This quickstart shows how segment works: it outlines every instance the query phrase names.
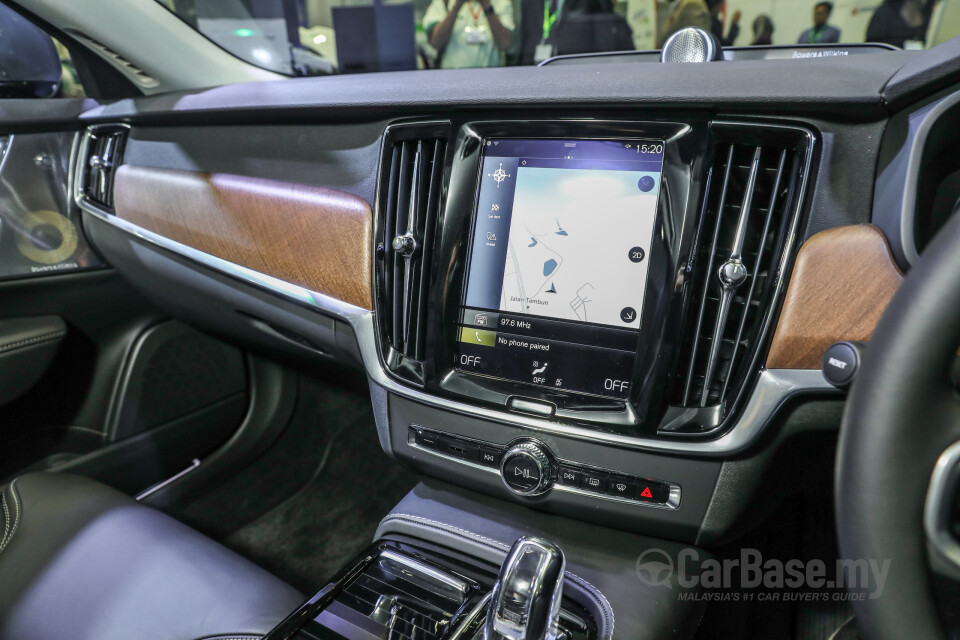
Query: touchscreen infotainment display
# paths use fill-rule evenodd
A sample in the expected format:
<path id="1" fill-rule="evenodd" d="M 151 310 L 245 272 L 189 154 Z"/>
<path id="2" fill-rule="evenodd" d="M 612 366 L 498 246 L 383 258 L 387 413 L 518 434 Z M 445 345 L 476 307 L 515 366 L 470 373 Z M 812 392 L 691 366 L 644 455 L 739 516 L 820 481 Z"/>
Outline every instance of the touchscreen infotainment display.
<path id="1" fill-rule="evenodd" d="M 657 215 L 663 157 L 663 142 L 648 140 L 545 140 L 491 139 L 485 141 L 466 288 L 458 332 L 457 370 L 463 372 L 527 383 L 555 389 L 618 398 L 627 398 L 635 359 L 645 295 L 650 248 Z"/>

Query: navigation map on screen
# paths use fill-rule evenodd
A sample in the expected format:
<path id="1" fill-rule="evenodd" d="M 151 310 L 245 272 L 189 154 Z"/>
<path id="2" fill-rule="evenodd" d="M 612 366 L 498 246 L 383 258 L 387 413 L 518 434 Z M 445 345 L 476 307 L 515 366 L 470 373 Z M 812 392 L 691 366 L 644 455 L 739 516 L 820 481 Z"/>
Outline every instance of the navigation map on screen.
<path id="1" fill-rule="evenodd" d="M 625 397 L 629 392 L 642 316 L 658 210 L 664 144 L 655 140 L 508 140 L 485 141 L 467 281 L 458 334 L 457 367 L 459 371 L 602 396 Z"/>
<path id="2" fill-rule="evenodd" d="M 656 214 L 658 173 L 636 171 L 538 168 L 519 167 L 518 171 L 507 248 L 499 310 L 571 320 L 639 328 L 646 279 L 647 261 L 637 258 L 648 252 Z M 635 309 L 634 317 L 621 317 L 623 309 Z M 636 251 L 635 261 L 630 261 L 630 251 Z"/>

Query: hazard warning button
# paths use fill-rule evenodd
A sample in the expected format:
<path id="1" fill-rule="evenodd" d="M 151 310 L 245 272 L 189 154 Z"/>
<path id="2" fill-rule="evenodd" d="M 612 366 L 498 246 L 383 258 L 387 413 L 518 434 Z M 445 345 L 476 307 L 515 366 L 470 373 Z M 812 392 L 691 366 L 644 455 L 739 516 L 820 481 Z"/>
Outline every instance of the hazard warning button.
<path id="1" fill-rule="evenodd" d="M 666 504 L 669 499 L 669 486 L 659 483 L 640 479 L 637 483 L 635 497 L 637 500 L 661 504 Z"/>

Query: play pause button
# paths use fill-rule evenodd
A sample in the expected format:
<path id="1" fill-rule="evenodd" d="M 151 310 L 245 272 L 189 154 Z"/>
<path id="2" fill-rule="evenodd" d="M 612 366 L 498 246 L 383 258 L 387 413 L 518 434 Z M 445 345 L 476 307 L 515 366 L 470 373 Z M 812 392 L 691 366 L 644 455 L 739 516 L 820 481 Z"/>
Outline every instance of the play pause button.
<path id="1" fill-rule="evenodd" d="M 514 456 L 507 461 L 504 465 L 502 471 L 504 479 L 509 486 L 520 491 L 528 491 L 539 485 L 541 478 L 541 472 L 537 464 L 528 458 L 521 456 Z"/>

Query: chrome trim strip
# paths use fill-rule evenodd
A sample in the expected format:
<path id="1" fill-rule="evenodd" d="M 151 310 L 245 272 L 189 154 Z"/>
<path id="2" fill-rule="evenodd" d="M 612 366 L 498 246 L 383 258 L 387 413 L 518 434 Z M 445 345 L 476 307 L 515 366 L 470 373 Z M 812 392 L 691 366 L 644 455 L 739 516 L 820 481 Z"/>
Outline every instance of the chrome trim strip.
<path id="1" fill-rule="evenodd" d="M 485 618 L 487 609 L 492 598 L 492 591 L 484 595 L 482 599 L 474 606 L 466 616 L 461 624 L 454 631 L 449 638 L 449 640 L 468 640 L 465 635 L 474 622 L 481 617 Z"/>
<path id="2" fill-rule="evenodd" d="M 1 174 L 5 166 L 9 151 L 16 137 L 15 133 L 3 136 L 0 136 L 0 172 Z"/>
<path id="3" fill-rule="evenodd" d="M 82 196 L 77 196 L 77 205 L 87 213 L 144 241 L 187 258 L 225 274 L 278 294 L 293 301 L 348 321 L 357 316 L 370 312 L 332 297 L 308 290 L 304 288 L 216 257 L 160 235 L 104 211 Z"/>
<path id="4" fill-rule="evenodd" d="M 13 143 L 15 138 L 15 134 L 10 134 L 5 136 L 0 136 L 0 174 L 1 176 L 5 166 L 9 150 Z M 4 227 L 4 221 L 2 217 L 0 217 L 0 234 L 2 234 Z"/>
<path id="5" fill-rule="evenodd" d="M 954 513 L 953 496 L 960 481 L 960 441 L 945 449 L 939 458 L 932 473 L 924 506 L 924 527 L 929 549 L 941 561 L 934 566 L 940 568 L 955 580 L 960 578 L 960 544 L 957 539 L 951 532 L 951 521 Z"/>
<path id="6" fill-rule="evenodd" d="M 681 497 L 681 489 L 679 485 L 668 481 L 656 480 L 661 484 L 666 484 L 671 488 L 667 504 L 648 503 L 636 500 L 631 500 L 605 494 L 587 491 L 579 488 L 558 484 L 551 484 L 547 492 L 557 491 L 606 500 L 619 503 L 650 508 L 673 510 L 679 508 Z M 500 470 L 450 456 L 437 451 L 425 448 L 413 442 L 407 442 L 408 446 L 415 449 L 449 461 L 463 465 L 473 469 L 487 472 L 495 475 L 499 478 L 503 477 Z M 615 471 L 612 473 L 621 473 L 625 476 L 632 476 L 633 474 Z"/>
<path id="7" fill-rule="evenodd" d="M 624 504 L 637 505 L 649 508 L 668 510 L 675 510 L 679 508 L 681 497 L 681 489 L 677 484 L 659 481 L 662 484 L 667 484 L 670 489 L 668 500 L 666 504 L 651 503 L 635 500 L 630 500 L 609 495 L 590 492 L 579 488 L 562 485 L 554 485 L 553 489 L 558 490 L 562 492 L 591 497 Z"/>
<path id="8" fill-rule="evenodd" d="M 195 458 L 188 467 L 168 478 L 146 489 L 135 497 L 136 502 L 144 499 L 188 474 L 198 468 L 201 464 L 201 459 Z"/>
<path id="9" fill-rule="evenodd" d="M 400 383 L 388 375 L 382 366 L 378 347 L 374 313 L 326 295 L 303 288 L 197 250 L 121 219 L 86 199 L 81 188 L 82 180 L 74 180 L 74 201 L 84 212 L 147 243 L 189 259 L 201 265 L 349 323 L 355 332 L 366 372 L 372 382 L 392 393 L 419 403 L 476 418 L 490 420 L 534 431 L 643 451 L 714 456 L 728 456 L 745 450 L 758 438 L 767 422 L 788 398 L 799 393 L 820 392 L 838 394 L 837 390 L 825 380 L 819 370 L 763 370 L 737 424 L 720 437 L 711 440 L 671 439 L 643 437 L 608 433 L 544 418 L 477 406 L 459 401 L 436 397 Z M 813 136 L 808 130 L 791 126 L 715 121 L 716 124 L 775 128 L 804 132 L 809 137 L 803 179 L 798 197 L 802 203 L 809 177 L 809 168 L 813 150 Z M 84 135 L 78 150 L 81 159 L 88 146 L 88 137 Z M 585 494 L 612 500 L 621 499 L 587 493 Z M 82 161 L 77 161 L 75 169 L 81 171 Z M 565 488 L 561 490 L 577 493 L 581 490 Z M 790 233 L 795 235 L 796 217 Z"/>
<path id="10" fill-rule="evenodd" d="M 405 555 L 388 550 L 384 550 L 380 554 L 379 558 L 388 560 L 400 565 L 413 572 L 418 573 L 441 584 L 449 589 L 458 593 L 462 599 L 469 592 L 469 586 L 464 582 L 450 575 Z"/>

